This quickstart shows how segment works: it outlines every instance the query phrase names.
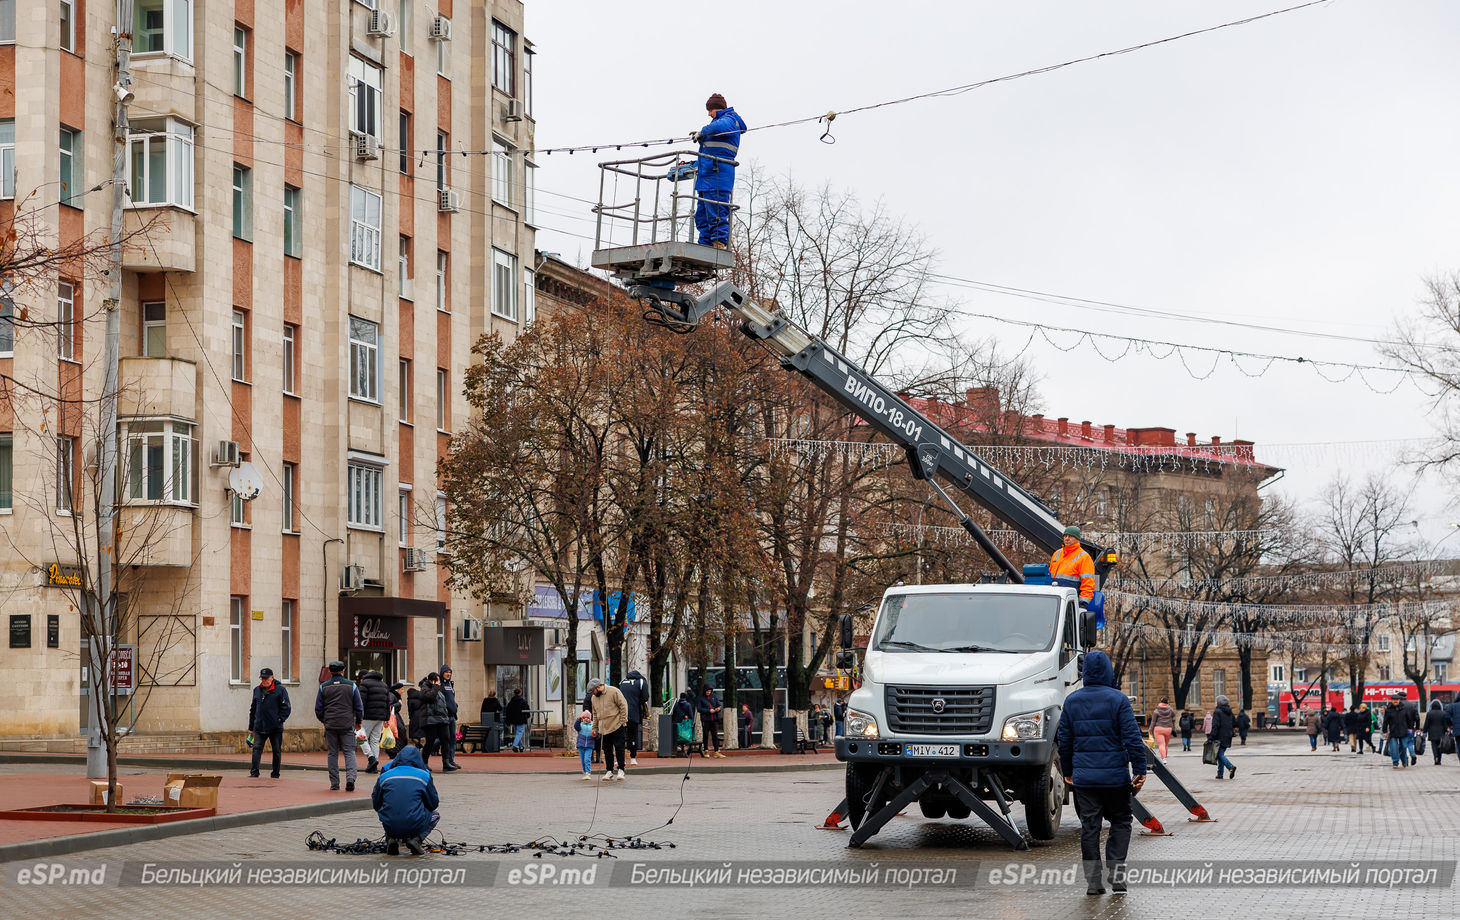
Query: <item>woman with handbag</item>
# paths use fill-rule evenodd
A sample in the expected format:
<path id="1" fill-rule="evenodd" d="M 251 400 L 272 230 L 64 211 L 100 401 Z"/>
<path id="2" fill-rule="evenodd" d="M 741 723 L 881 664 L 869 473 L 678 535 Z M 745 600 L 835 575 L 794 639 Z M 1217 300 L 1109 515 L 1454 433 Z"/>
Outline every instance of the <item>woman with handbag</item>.
<path id="1" fill-rule="evenodd" d="M 1215 764 L 1217 768 L 1217 778 L 1222 780 L 1224 768 L 1229 771 L 1231 778 L 1235 778 L 1235 767 L 1226 756 L 1226 751 L 1230 748 L 1235 730 L 1235 718 L 1227 696 L 1218 696 L 1216 709 L 1210 714 L 1211 724 L 1207 735 L 1209 744 L 1215 742 L 1217 749 L 1215 753 Z"/>
<path id="2" fill-rule="evenodd" d="M 688 744 L 693 741 L 694 721 L 695 708 L 688 691 L 683 691 L 672 709 L 672 720 L 675 727 L 675 743 L 676 757 L 686 752 Z"/>

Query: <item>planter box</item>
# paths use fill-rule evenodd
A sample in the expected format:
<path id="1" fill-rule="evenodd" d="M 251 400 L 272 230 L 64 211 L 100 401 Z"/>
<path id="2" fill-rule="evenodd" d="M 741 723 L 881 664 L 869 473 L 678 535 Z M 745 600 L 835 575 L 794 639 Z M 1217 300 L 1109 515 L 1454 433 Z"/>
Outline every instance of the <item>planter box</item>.
<path id="1" fill-rule="evenodd" d="M 215 816 L 217 808 L 176 808 L 161 806 L 120 805 L 127 813 L 107 814 L 103 806 L 76 804 L 58 804 L 0 811 L 0 820 L 25 820 L 86 822 L 93 823 L 146 825 Z"/>

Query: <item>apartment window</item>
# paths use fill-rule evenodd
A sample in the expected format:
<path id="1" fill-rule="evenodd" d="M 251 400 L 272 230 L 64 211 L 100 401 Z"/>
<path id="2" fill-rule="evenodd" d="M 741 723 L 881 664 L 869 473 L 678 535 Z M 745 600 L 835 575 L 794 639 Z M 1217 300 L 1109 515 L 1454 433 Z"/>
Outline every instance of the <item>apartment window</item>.
<path id="1" fill-rule="evenodd" d="M 285 462 L 282 466 L 282 531 L 288 533 L 296 532 L 295 519 L 295 488 L 296 464 Z"/>
<path id="2" fill-rule="evenodd" d="M 169 205 L 192 209 L 194 204 L 193 181 L 194 129 L 179 120 L 168 118 L 160 120 L 133 122 L 129 142 L 131 158 L 131 182 L 128 190 L 130 206 Z"/>
<path id="3" fill-rule="evenodd" d="M 231 340 L 232 354 L 232 379 L 236 381 L 247 381 L 247 359 L 246 348 L 247 340 L 246 317 L 244 312 L 236 310 L 232 314 L 232 336 Z"/>
<path id="4" fill-rule="evenodd" d="M 7 280 L 2 280 L 0 284 L 0 357 L 9 357 L 13 355 L 14 345 L 14 319 L 13 284 Z"/>
<path id="5" fill-rule="evenodd" d="M 493 20 L 492 26 L 493 44 L 493 87 L 514 97 L 515 55 L 516 33 L 498 21 Z"/>
<path id="6" fill-rule="evenodd" d="M 73 498 L 76 438 L 63 436 L 56 439 L 56 508 L 58 512 L 69 514 L 73 509 Z"/>
<path id="7" fill-rule="evenodd" d="M 448 609 L 448 615 L 442 618 L 437 621 L 436 642 L 437 661 L 446 662 L 447 658 L 446 623 L 450 622 L 449 611 Z"/>
<path id="8" fill-rule="evenodd" d="M 198 472 L 198 442 L 194 435 L 194 425 L 168 420 L 129 421 L 124 432 L 126 465 L 125 477 L 127 501 L 184 504 L 192 504 L 196 501 L 195 483 Z"/>
<path id="9" fill-rule="evenodd" d="M 528 118 L 533 118 L 533 68 L 535 56 L 535 51 L 530 47 L 524 47 L 523 91 L 522 98 L 525 113 Z"/>
<path id="10" fill-rule="evenodd" d="M 410 515 L 410 504 L 411 490 L 403 485 L 398 491 L 398 518 L 399 522 L 398 545 L 403 547 L 409 545 Z"/>
<path id="11" fill-rule="evenodd" d="M 1294 673 L 1294 680 L 1297 682 L 1306 682 L 1308 679 L 1308 670 L 1305 666 L 1304 668 L 1295 668 Z"/>
<path id="12" fill-rule="evenodd" d="M 13 438 L 11 434 L 2 434 L 0 438 L 0 511 L 7 512 L 11 511 L 13 507 Z"/>
<path id="13" fill-rule="evenodd" d="M 1391 648 L 1391 639 L 1389 634 L 1381 633 L 1374 636 L 1375 644 L 1375 651 L 1386 653 L 1390 652 Z"/>
<path id="14" fill-rule="evenodd" d="M 436 496 L 435 507 L 435 519 L 437 535 L 436 544 L 438 552 L 447 552 L 447 501 L 444 493 L 438 492 Z"/>
<path id="15" fill-rule="evenodd" d="M 412 238 L 403 235 L 399 237 L 398 278 L 398 293 L 400 297 L 411 299 L 413 274 L 412 265 Z"/>
<path id="16" fill-rule="evenodd" d="M 530 325 L 535 321 L 535 271 L 524 269 L 523 303 L 523 315 L 525 324 Z"/>
<path id="17" fill-rule="evenodd" d="M 449 169 L 447 158 L 447 151 L 449 147 L 449 135 L 445 132 L 438 131 L 436 136 L 437 168 L 437 189 L 441 190 L 448 187 Z"/>
<path id="18" fill-rule="evenodd" d="M 1215 527 L 1217 516 L 1217 503 L 1215 499 L 1209 498 L 1205 500 L 1204 509 L 1204 516 L 1205 526 L 1209 529 Z"/>
<path id="19" fill-rule="evenodd" d="M 230 672 L 230 681 L 234 683 L 247 683 L 247 662 L 245 638 L 246 622 L 246 598 L 233 595 L 230 599 L 230 651 L 231 655 Z"/>
<path id="20" fill-rule="evenodd" d="M 399 396 L 398 417 L 399 421 L 409 423 L 411 419 L 411 404 L 412 378 L 411 374 L 412 364 L 411 360 L 402 358 L 399 362 Z"/>
<path id="21" fill-rule="evenodd" d="M 448 431 L 449 416 L 448 411 L 448 398 L 449 394 L 448 373 L 445 369 L 437 368 L 437 423 L 438 431 Z"/>
<path id="22" fill-rule="evenodd" d="M 1448 683 L 1448 662 L 1432 662 L 1433 672 L 1433 681 L 1436 683 Z"/>
<path id="23" fill-rule="evenodd" d="M 446 40 L 439 40 L 435 42 L 437 49 L 437 71 L 438 75 L 449 78 L 450 50 L 450 42 Z M 446 34 L 450 35 L 450 20 L 442 15 Z"/>
<path id="24" fill-rule="evenodd" d="M 1226 676 L 1225 669 L 1218 668 L 1213 670 L 1212 676 L 1213 680 L 1213 693 L 1214 697 L 1226 696 Z"/>
<path id="25" fill-rule="evenodd" d="M 230 489 L 229 493 L 230 499 L 230 522 L 232 526 L 244 528 L 248 526 L 247 504 L 238 493 Z"/>
<path id="26" fill-rule="evenodd" d="M 347 521 L 350 526 L 378 530 L 383 529 L 382 499 L 383 479 L 383 468 L 379 465 L 351 461 L 348 465 L 347 476 Z"/>
<path id="27" fill-rule="evenodd" d="M 400 149 L 399 162 L 399 172 L 406 175 L 410 175 L 411 155 L 413 146 L 410 125 L 411 117 L 410 113 L 402 110 L 399 115 L 399 145 Z"/>
<path id="28" fill-rule="evenodd" d="M 491 310 L 494 315 L 510 320 L 516 320 L 517 316 L 516 292 L 518 281 L 517 260 L 515 256 L 494 248 L 492 252 L 493 256 L 492 305 Z"/>
<path id="29" fill-rule="evenodd" d="M 1378 675 L 1378 679 L 1381 681 L 1387 681 L 1391 680 L 1391 667 L 1387 665 L 1381 665 L 1377 667 Z"/>
<path id="30" fill-rule="evenodd" d="M 1285 680 L 1285 666 L 1281 665 L 1272 665 L 1270 668 L 1271 672 L 1270 681 L 1280 683 Z"/>
<path id="31" fill-rule="evenodd" d="M 351 235 L 350 262 L 375 271 L 380 271 L 381 225 L 381 196 L 362 187 L 351 185 Z"/>
<path id="32" fill-rule="evenodd" d="M 382 69 L 354 56 L 349 59 L 348 70 L 350 101 L 350 131 L 357 134 L 366 134 L 381 138 L 380 109 L 382 78 Z"/>
<path id="33" fill-rule="evenodd" d="M 67 282 L 58 282 L 57 323 L 58 357 L 65 360 L 74 360 L 75 324 L 75 306 L 74 302 L 75 290 L 73 285 Z"/>
<path id="34" fill-rule="evenodd" d="M 283 195 L 284 231 L 284 251 L 286 255 L 297 258 L 302 257 L 302 193 L 301 189 L 286 185 Z"/>
<path id="35" fill-rule="evenodd" d="M 60 130 L 59 143 L 59 179 L 60 203 L 75 207 L 82 207 L 84 199 L 82 171 L 83 149 L 81 142 L 81 132 L 62 126 Z"/>
<path id="36" fill-rule="evenodd" d="M 251 186 L 251 169 L 234 163 L 232 183 L 233 225 L 233 237 L 247 241 L 251 239 L 251 219 L 252 209 Z"/>
<path id="37" fill-rule="evenodd" d="M 233 94 L 238 97 L 247 98 L 247 58 L 248 30 L 236 25 L 234 30 L 232 60 L 233 70 Z"/>
<path id="38" fill-rule="evenodd" d="M 493 176 L 493 201 L 509 207 L 513 206 L 512 187 L 512 152 L 510 146 L 494 139 L 492 164 Z"/>
<path id="39" fill-rule="evenodd" d="M 59 0 L 60 12 L 60 49 L 70 52 L 75 52 L 75 19 L 74 0 Z"/>
<path id="40" fill-rule="evenodd" d="M 439 311 L 448 312 L 449 308 L 448 284 L 449 274 L 449 253 L 438 249 L 436 256 L 436 307 Z"/>
<path id="41" fill-rule="evenodd" d="M 412 29 L 414 0 L 399 0 L 397 18 L 399 34 L 401 38 L 401 52 L 408 55 L 412 55 L 410 38 L 413 34 Z"/>
<path id="42" fill-rule="evenodd" d="M 1195 707 L 1200 705 L 1201 701 L 1201 687 L 1200 674 L 1193 677 L 1188 693 L 1187 702 L 1187 707 Z"/>
<path id="43" fill-rule="evenodd" d="M 378 324 L 350 315 L 349 322 L 350 365 L 350 395 L 355 398 L 379 403 L 379 366 L 380 356 L 379 329 Z"/>
<path id="44" fill-rule="evenodd" d="M 0 44 L 13 44 L 15 40 L 15 0 L 0 0 Z"/>
<path id="45" fill-rule="evenodd" d="M 298 85 L 300 56 L 296 51 L 286 51 L 284 65 L 285 117 L 292 121 L 299 121 L 299 106 Z"/>
<path id="46" fill-rule="evenodd" d="M 523 182 L 523 221 L 530 226 L 536 226 L 535 199 L 535 175 L 536 165 L 529 161 L 524 161 Z"/>
<path id="47" fill-rule="evenodd" d="M 295 671 L 295 654 L 294 650 L 295 632 L 296 601 L 292 599 L 284 599 L 281 603 L 281 661 L 279 671 L 280 680 L 289 681 L 297 679 Z"/>
<path id="48" fill-rule="evenodd" d="M 283 327 L 282 344 L 282 370 L 283 392 L 292 395 L 297 392 L 297 326 L 286 323 Z"/>
<path id="49" fill-rule="evenodd" d="M 15 133 L 13 119 L 0 119 L 0 199 L 14 199 Z"/>
<path id="50" fill-rule="evenodd" d="M 165 53 L 191 60 L 192 42 L 192 0 L 135 0 L 133 35 L 134 54 Z"/>

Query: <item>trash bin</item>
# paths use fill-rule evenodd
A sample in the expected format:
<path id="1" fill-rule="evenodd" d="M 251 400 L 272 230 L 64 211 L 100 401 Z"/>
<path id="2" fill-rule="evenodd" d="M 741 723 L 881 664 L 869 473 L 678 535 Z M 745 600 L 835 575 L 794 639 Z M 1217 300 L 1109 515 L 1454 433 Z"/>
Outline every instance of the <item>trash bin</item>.
<path id="1" fill-rule="evenodd" d="M 797 723 L 795 717 L 787 717 L 780 720 L 780 752 L 784 754 L 795 754 L 796 750 Z"/>
<path id="2" fill-rule="evenodd" d="M 1260 730 L 1266 728 L 1267 712 L 1258 712 L 1256 716 L 1256 728 Z"/>
<path id="3" fill-rule="evenodd" d="M 482 750 L 486 753 L 498 753 L 500 749 L 500 727 L 496 713 L 483 713 L 482 718 L 482 724 L 486 731 L 486 735 Z"/>
<path id="4" fill-rule="evenodd" d="M 658 715 L 658 742 L 657 755 L 662 758 L 672 758 L 675 754 L 675 731 L 672 714 L 667 711 Z"/>

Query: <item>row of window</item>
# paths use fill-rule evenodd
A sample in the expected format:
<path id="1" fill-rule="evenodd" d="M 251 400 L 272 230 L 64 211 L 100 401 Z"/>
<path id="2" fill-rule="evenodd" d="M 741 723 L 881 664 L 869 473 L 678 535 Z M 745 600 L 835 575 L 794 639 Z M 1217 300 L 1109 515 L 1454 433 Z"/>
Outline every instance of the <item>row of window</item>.
<path id="1" fill-rule="evenodd" d="M 58 512 L 68 514 L 72 511 L 76 485 L 75 481 L 77 440 L 73 437 L 61 436 L 54 440 L 56 485 L 55 492 L 55 507 Z M 13 437 L 10 433 L 0 434 L 0 512 L 9 513 L 13 510 L 13 490 L 14 460 Z"/>
<path id="2" fill-rule="evenodd" d="M 66 361 L 76 360 L 76 339 L 79 328 L 76 315 L 76 288 L 71 282 L 61 281 L 57 285 L 57 304 L 56 321 L 54 329 L 57 343 L 57 356 Z M 12 298 L 13 286 L 8 282 L 0 282 L 0 358 L 14 356 L 14 302 Z"/>
<path id="3" fill-rule="evenodd" d="M 59 171 L 58 198 L 61 204 L 80 207 L 83 193 L 81 132 L 62 125 L 59 131 L 58 151 Z M 0 199 L 13 199 L 15 195 L 15 125 L 13 119 L 0 119 Z"/>
<path id="4" fill-rule="evenodd" d="M 77 15 L 75 0 L 55 0 L 59 27 L 59 39 L 61 49 L 70 52 L 76 52 L 76 37 Z M 14 43 L 16 39 L 16 12 L 17 0 L 0 0 L 0 44 Z"/>

